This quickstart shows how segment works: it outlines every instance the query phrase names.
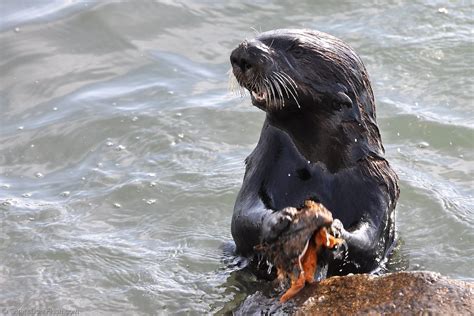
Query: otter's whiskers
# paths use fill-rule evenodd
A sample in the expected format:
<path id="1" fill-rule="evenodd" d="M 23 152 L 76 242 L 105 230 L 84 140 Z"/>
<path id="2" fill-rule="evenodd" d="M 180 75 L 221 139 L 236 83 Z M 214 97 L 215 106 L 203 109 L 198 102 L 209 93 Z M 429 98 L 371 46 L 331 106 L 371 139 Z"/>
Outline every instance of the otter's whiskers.
<path id="1" fill-rule="evenodd" d="M 298 93 L 297 86 L 294 80 L 288 75 L 285 72 L 281 71 L 276 72 L 274 71 L 271 78 L 278 90 L 281 102 L 280 103 L 280 108 L 285 107 L 283 92 L 284 90 L 287 98 L 292 98 L 300 109 L 301 107 L 297 99 Z"/>
<path id="2" fill-rule="evenodd" d="M 286 73 L 280 70 L 281 71 L 274 71 L 269 75 L 261 74 L 255 74 L 247 87 L 251 95 L 254 93 L 257 98 L 264 101 L 267 106 L 273 106 L 280 109 L 285 107 L 285 100 L 289 99 L 294 101 L 300 109 L 301 107 L 298 101 L 298 87 L 295 81 Z M 228 73 L 229 75 L 229 91 L 234 92 L 238 89 L 241 97 L 246 96 L 247 90 L 240 83 L 243 81 L 240 75 L 234 73 L 231 68 Z"/>
<path id="3" fill-rule="evenodd" d="M 232 68 L 231 67 L 227 73 L 229 77 L 228 85 L 228 89 L 231 93 L 235 95 L 237 90 L 239 94 L 241 98 L 242 97 L 246 95 L 246 91 L 245 88 L 240 85 L 232 70 Z"/>

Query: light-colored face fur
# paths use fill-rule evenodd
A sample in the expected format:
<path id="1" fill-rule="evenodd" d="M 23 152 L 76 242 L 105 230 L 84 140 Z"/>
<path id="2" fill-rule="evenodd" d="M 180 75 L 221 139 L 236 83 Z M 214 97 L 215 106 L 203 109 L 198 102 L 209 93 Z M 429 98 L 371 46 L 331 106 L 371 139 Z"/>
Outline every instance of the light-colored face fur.
<path id="1" fill-rule="evenodd" d="M 250 74 L 251 78 L 247 79 L 250 83 L 248 87 L 246 87 L 255 101 L 260 104 L 265 104 L 266 107 L 281 108 L 285 107 L 285 100 L 292 100 L 300 107 L 298 100 L 298 86 L 294 80 L 283 70 L 275 70 L 270 73 L 259 71 L 252 69 Z M 241 95 L 245 95 L 246 89 L 238 83 L 245 81 L 244 80 L 244 75 L 240 68 L 229 70 L 229 79 L 231 92 L 239 89 Z"/>

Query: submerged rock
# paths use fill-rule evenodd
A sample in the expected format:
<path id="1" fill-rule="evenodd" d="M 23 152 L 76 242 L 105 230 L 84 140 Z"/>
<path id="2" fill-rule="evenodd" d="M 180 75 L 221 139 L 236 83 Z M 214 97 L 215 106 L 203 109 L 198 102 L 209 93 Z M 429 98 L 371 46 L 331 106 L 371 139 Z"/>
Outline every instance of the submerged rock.
<path id="1" fill-rule="evenodd" d="M 414 314 L 425 313 L 467 315 L 474 315 L 474 283 L 451 279 L 432 272 L 398 272 L 377 276 L 364 274 L 330 278 L 306 287 L 295 299 L 296 315 L 321 314 L 339 314 L 343 315 L 364 314 L 376 315 L 381 314 Z"/>

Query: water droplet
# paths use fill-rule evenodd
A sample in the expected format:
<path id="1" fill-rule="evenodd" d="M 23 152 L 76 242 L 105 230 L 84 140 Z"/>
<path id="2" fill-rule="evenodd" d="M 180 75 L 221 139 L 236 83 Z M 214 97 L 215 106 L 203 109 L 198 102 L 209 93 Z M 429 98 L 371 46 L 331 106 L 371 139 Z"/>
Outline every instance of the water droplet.
<path id="1" fill-rule="evenodd" d="M 168 91 L 168 94 L 173 95 L 174 93 L 174 91 L 170 91 L 172 90 Z"/>
<path id="2" fill-rule="evenodd" d="M 356 137 L 354 140 L 357 144 L 358 141 Z"/>
<path id="3" fill-rule="evenodd" d="M 462 158 L 465 156 L 463 154 L 459 154 L 459 157 Z"/>
<path id="4" fill-rule="evenodd" d="M 111 141 L 107 141 L 109 142 L 106 142 L 106 146 L 110 147 L 114 145 L 115 144 Z"/>
<path id="5" fill-rule="evenodd" d="M 57 111 L 58 109 L 59 108 L 55 107 L 54 106 L 53 111 Z"/>
<path id="6" fill-rule="evenodd" d="M 155 182 L 150 182 L 149 186 L 152 187 L 154 187 L 158 184 Z"/>
<path id="7" fill-rule="evenodd" d="M 122 151 L 122 150 L 126 149 L 126 147 L 122 145 L 118 145 L 115 149 L 118 151 Z"/>
<path id="8" fill-rule="evenodd" d="M 147 176 L 150 177 L 156 177 L 156 173 L 148 173 Z"/>
<path id="9" fill-rule="evenodd" d="M 174 142 L 173 140 L 170 144 L 171 146 L 175 146 L 176 144 L 175 140 Z"/>
<path id="10" fill-rule="evenodd" d="M 35 177 L 39 178 L 43 178 L 44 176 L 42 173 L 38 172 L 36 174 L 35 172 Z"/>
<path id="11" fill-rule="evenodd" d="M 141 137 L 140 136 L 136 136 L 135 138 L 136 140 L 140 140 Z"/>
<path id="12" fill-rule="evenodd" d="M 115 203 L 112 205 L 116 208 L 121 208 L 122 207 L 121 204 L 117 203 Z"/>
<path id="13" fill-rule="evenodd" d="M 84 181 L 87 179 L 85 177 L 81 177 L 81 180 Z"/>
<path id="14" fill-rule="evenodd" d="M 401 149 L 399 148 L 397 148 L 397 152 L 400 153 L 401 151 Z"/>
<path id="15" fill-rule="evenodd" d="M 20 28 L 18 27 L 17 27 L 13 30 L 17 33 L 20 32 Z"/>
<path id="16" fill-rule="evenodd" d="M 5 189 L 9 189 L 11 187 L 10 184 L 2 183 L 4 184 L 0 184 L 0 188 Z"/>
<path id="17" fill-rule="evenodd" d="M 179 133 L 178 136 L 180 138 L 184 138 L 184 134 L 183 133 Z"/>
<path id="18" fill-rule="evenodd" d="M 16 129 L 21 130 L 25 129 L 24 128 L 24 126 L 20 126 Z"/>
<path id="19" fill-rule="evenodd" d="M 33 148 L 36 146 L 33 144 L 31 144 L 30 147 Z"/>
<path id="20" fill-rule="evenodd" d="M 448 10 L 445 8 L 443 7 L 438 9 L 438 13 L 447 14 L 448 14 Z"/>
<path id="21" fill-rule="evenodd" d="M 397 132 L 397 136 L 400 136 L 400 134 L 401 133 Z"/>
<path id="22" fill-rule="evenodd" d="M 291 177 L 291 173 L 288 173 L 288 177 Z"/>
<path id="23" fill-rule="evenodd" d="M 22 193 L 22 197 L 27 198 L 31 197 L 33 195 L 30 193 L 24 193 L 23 195 Z"/>
<path id="24" fill-rule="evenodd" d="M 183 113 L 179 112 L 175 114 L 177 115 L 176 116 L 180 117 L 183 115 L 181 114 Z"/>
<path id="25" fill-rule="evenodd" d="M 444 59 L 445 55 L 443 51 L 438 49 L 433 52 L 433 57 L 438 60 Z M 450 105 L 448 104 L 447 104 L 448 106 Z"/>
<path id="26" fill-rule="evenodd" d="M 423 141 L 419 143 L 418 146 L 420 148 L 425 148 L 429 147 L 429 143 L 424 141 Z"/>
<path id="27" fill-rule="evenodd" d="M 98 164 L 97 162 L 97 167 L 99 167 L 99 168 L 103 166 L 103 163 L 99 162 Z"/>
<path id="28" fill-rule="evenodd" d="M 449 144 L 451 146 L 454 144 L 450 141 Z"/>
<path id="29" fill-rule="evenodd" d="M 60 196 L 65 197 L 69 197 L 70 195 L 70 191 L 65 191 L 61 193 L 60 192 Z"/>
<path id="30" fill-rule="evenodd" d="M 135 115 L 132 119 L 133 122 L 136 122 L 138 119 L 137 115 L 136 117 Z"/>
<path id="31" fill-rule="evenodd" d="M 150 199 L 145 202 L 149 205 L 153 205 L 152 204 L 156 203 L 156 199 Z"/>

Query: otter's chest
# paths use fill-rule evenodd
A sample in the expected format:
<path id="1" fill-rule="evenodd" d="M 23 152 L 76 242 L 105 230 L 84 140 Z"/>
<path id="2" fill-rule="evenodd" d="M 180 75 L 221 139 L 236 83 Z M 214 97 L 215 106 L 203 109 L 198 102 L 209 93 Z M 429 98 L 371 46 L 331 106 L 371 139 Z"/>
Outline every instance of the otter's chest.
<path id="1" fill-rule="evenodd" d="M 257 147 L 251 155 L 249 156 L 245 181 L 253 184 L 258 192 L 259 196 L 267 208 L 277 210 L 290 206 L 297 207 L 301 207 L 306 199 L 315 199 L 322 202 L 331 200 L 331 193 L 333 189 L 334 175 L 327 171 L 324 165 L 319 162 L 311 162 L 303 156 L 287 134 L 277 130 L 266 129 Z"/>

